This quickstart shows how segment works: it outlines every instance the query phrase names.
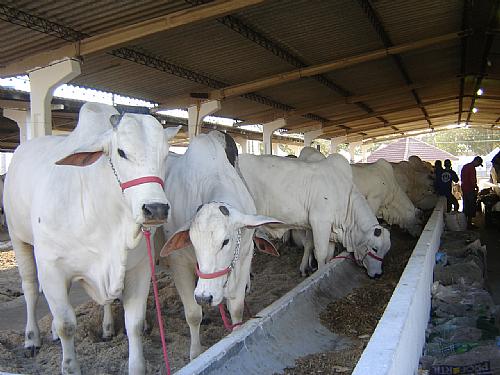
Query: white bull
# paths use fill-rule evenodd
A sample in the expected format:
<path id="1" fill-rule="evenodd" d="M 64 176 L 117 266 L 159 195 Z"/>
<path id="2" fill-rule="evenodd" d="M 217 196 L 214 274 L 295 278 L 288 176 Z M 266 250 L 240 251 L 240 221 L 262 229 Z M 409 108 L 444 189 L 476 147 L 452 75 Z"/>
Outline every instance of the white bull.
<path id="1" fill-rule="evenodd" d="M 14 154 L 5 185 L 4 201 L 9 231 L 19 268 L 27 307 L 27 322 L 25 336 L 25 347 L 34 349 L 41 344 L 35 311 L 39 286 L 46 298 L 53 316 L 53 333 L 60 338 L 62 347 L 62 374 L 81 374 L 74 347 L 76 316 L 67 296 L 72 281 L 79 281 L 90 296 L 100 304 L 110 303 L 117 298 L 122 298 L 125 312 L 125 322 L 129 343 L 129 374 L 145 374 L 145 367 L 141 336 L 149 287 L 150 272 L 147 254 L 139 244 L 143 239 L 140 226 L 160 225 L 167 218 L 169 205 L 162 186 L 168 147 L 167 141 L 177 133 L 178 128 L 164 130 L 157 120 L 150 116 L 130 114 L 120 116 L 114 107 L 95 103 L 87 103 L 82 106 L 77 127 L 68 137 L 48 136 L 34 139 L 20 146 Z"/>
<path id="2" fill-rule="evenodd" d="M 396 181 L 392 167 L 390 163 L 383 159 L 380 159 L 374 163 L 364 164 L 351 164 L 354 183 L 361 193 L 366 199 L 374 214 L 382 218 L 390 225 L 395 224 L 406 230 L 413 236 L 418 236 L 421 232 L 422 228 L 419 217 L 421 213 L 415 207 Z M 324 159 L 325 157 L 322 153 L 311 147 L 306 147 L 301 150 L 299 159 L 307 161 L 315 161 Z"/>
<path id="3" fill-rule="evenodd" d="M 5 228 L 6 224 L 6 221 L 4 209 L 3 196 L 4 186 L 6 174 L 0 176 L 0 228 Z"/>
<path id="4" fill-rule="evenodd" d="M 331 232 L 336 241 L 342 243 L 349 251 L 354 253 L 357 260 L 365 266 L 369 275 L 373 277 L 382 274 L 382 260 L 390 247 L 390 236 L 388 231 L 379 224 L 366 201 L 353 183 L 351 168 L 346 159 L 337 155 L 330 155 L 327 159 L 316 162 L 307 162 L 273 156 L 242 155 L 239 160 L 240 169 L 255 202 L 258 213 L 274 217 L 288 224 L 290 228 L 312 229 L 315 253 L 319 268 L 326 264 L 329 254 L 329 241 Z M 277 238 L 283 233 L 273 233 Z"/>
<path id="5" fill-rule="evenodd" d="M 184 155 L 169 158 L 166 179 L 165 193 L 173 205 L 170 219 L 164 228 L 168 240 L 161 252 L 162 256 L 170 255 L 167 260 L 184 307 L 185 315 L 191 334 L 190 356 L 191 360 L 202 352 L 199 334 L 200 325 L 202 318 L 202 310 L 199 304 L 208 304 L 216 306 L 226 300 L 233 324 L 241 323 L 243 316 L 245 290 L 250 281 L 250 268 L 254 246 L 253 242 L 254 228 L 261 225 L 278 222 L 274 219 L 258 215 L 252 198 L 236 169 L 237 155 L 236 146 L 232 138 L 219 132 L 212 132 L 207 135 L 199 135 L 191 141 L 188 149 Z M 270 244 L 261 239 L 256 239 L 259 248 L 270 252 L 275 251 Z M 199 279 L 196 283 L 196 274 Z"/>

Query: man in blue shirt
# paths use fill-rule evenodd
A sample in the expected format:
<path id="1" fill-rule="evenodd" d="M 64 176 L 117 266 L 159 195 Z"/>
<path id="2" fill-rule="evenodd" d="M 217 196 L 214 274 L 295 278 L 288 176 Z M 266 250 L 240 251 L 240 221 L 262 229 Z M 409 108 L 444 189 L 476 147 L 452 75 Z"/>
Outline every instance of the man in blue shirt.
<path id="1" fill-rule="evenodd" d="M 440 169 L 440 173 L 436 173 L 436 190 L 438 194 L 447 197 L 447 212 L 450 212 L 453 206 L 454 211 L 458 211 L 459 205 L 457 200 L 452 193 L 452 182 L 458 183 L 459 179 L 455 171 L 452 170 L 451 166 L 451 162 L 448 158 L 444 162 L 444 169 Z"/>

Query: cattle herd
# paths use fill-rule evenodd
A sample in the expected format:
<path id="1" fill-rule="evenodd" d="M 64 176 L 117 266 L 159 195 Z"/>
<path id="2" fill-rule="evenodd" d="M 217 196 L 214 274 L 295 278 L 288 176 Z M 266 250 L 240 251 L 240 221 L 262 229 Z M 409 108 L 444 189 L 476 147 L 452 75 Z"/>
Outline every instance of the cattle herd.
<path id="1" fill-rule="evenodd" d="M 9 233 L 16 256 L 27 308 L 25 347 L 35 349 L 42 344 L 35 311 L 39 291 L 43 291 L 53 317 L 52 335 L 62 343 L 62 374 L 80 374 L 74 343 L 76 316 L 67 296 L 72 281 L 78 281 L 95 301 L 104 306 L 103 337 L 113 336 L 113 319 L 109 305 L 116 299 L 122 300 L 129 348 L 128 374 L 145 374 L 142 338 L 151 273 L 142 228 L 163 231 L 167 240 L 160 253 L 170 270 L 183 305 L 191 336 L 190 359 L 201 354 L 200 329 L 203 305 L 217 306 L 226 303 L 233 325 L 242 322 L 245 296 L 251 282 L 251 265 L 254 249 L 274 255 L 279 255 L 270 238 L 282 238 L 286 233 L 305 248 L 300 270 L 303 275 L 310 272 L 313 264 L 323 268 L 332 257 L 336 246 L 345 248 L 372 278 L 382 275 L 382 262 L 391 245 L 388 226 L 395 224 L 417 237 L 422 229 L 422 210 L 432 209 L 437 199 L 433 190 L 432 167 L 417 157 L 398 163 L 389 163 L 383 160 L 370 164 L 351 165 L 340 155 L 324 156 L 313 148 L 304 148 L 298 160 L 273 156 L 238 155 L 236 146 L 231 136 L 215 131 L 193 138 L 185 154 L 179 155 L 169 152 L 169 141 L 179 128 L 164 128 L 150 115 L 119 114 L 113 106 L 87 102 L 81 109 L 77 126 L 69 136 L 49 136 L 35 139 L 21 145 L 14 154 L 5 183 L 3 201 Z"/>

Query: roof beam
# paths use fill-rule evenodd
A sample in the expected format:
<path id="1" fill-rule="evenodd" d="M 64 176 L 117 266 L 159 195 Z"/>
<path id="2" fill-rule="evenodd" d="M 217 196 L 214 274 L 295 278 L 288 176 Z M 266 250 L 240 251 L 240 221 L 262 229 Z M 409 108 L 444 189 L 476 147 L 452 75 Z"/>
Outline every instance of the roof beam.
<path id="1" fill-rule="evenodd" d="M 146 52 L 138 51 L 128 48 L 120 48 L 111 52 L 113 55 L 144 66 L 178 76 L 179 77 L 211 87 L 217 88 L 227 86 L 227 84 L 223 82 L 179 66 L 170 63 L 156 56 L 147 54 Z M 293 111 L 295 108 L 291 106 L 258 94 L 250 92 L 240 95 L 244 98 L 265 105 L 272 107 L 277 110 L 285 112 Z M 305 113 L 300 116 L 322 123 L 328 120 L 312 113 Z"/>
<path id="2" fill-rule="evenodd" d="M 426 119 L 423 115 L 419 115 L 404 120 L 396 121 L 390 121 L 388 126 L 381 126 L 377 124 L 372 124 L 365 126 L 359 126 L 353 127 L 347 130 L 337 129 L 334 131 L 329 132 L 325 132 L 324 134 L 332 137 L 339 136 L 345 134 L 350 134 L 360 132 L 367 132 L 375 130 L 389 128 L 392 126 L 399 126 L 409 124 L 420 121 L 426 121 Z M 457 111 L 451 111 L 447 112 L 430 116 L 429 115 L 430 119 L 437 119 L 450 116 L 456 115 Z"/>
<path id="3" fill-rule="evenodd" d="M 466 67 L 467 45 L 467 41 L 465 38 L 461 40 L 461 47 L 460 54 L 461 52 L 460 63 L 460 70 L 461 76 L 460 80 L 459 97 L 459 106 L 457 124 L 460 124 L 462 120 L 463 104 L 463 98 L 465 86 L 465 81 L 466 77 L 465 75 Z M 462 25 L 462 29 L 465 29 L 467 22 L 468 9 L 470 3 L 467 1 L 463 1 Z"/>
<path id="4" fill-rule="evenodd" d="M 140 51 L 130 48 L 123 47 L 107 52 L 116 57 L 123 59 L 185 79 L 213 88 L 221 88 L 229 85 L 228 84 L 183 67 L 173 64 L 145 51 Z M 47 34 L 56 36 L 62 39 L 75 42 L 87 38 L 91 36 L 68 27 L 10 7 L 0 5 L 0 17 L 4 16 L 6 21 Z M 253 93 L 243 94 L 244 98 L 273 108 L 284 112 L 293 110 L 295 108 L 267 97 Z M 305 113 L 301 116 L 307 119 L 321 123 L 327 120 L 312 113 Z"/>
<path id="5" fill-rule="evenodd" d="M 5 67 L 0 68 L 0 77 L 11 76 L 25 73 L 27 71 L 36 67 L 48 65 L 52 61 L 61 59 L 67 57 L 76 57 L 109 50 L 138 39 L 143 38 L 161 32 L 174 29 L 183 26 L 223 16 L 264 2 L 266 0 L 216 0 L 212 2 L 192 8 L 182 10 L 134 24 L 122 27 L 103 33 L 80 40 L 76 43 L 68 44 L 53 50 L 40 53 L 10 64 Z"/>
<path id="6" fill-rule="evenodd" d="M 393 46 L 393 44 L 389 36 L 385 30 L 383 26 L 381 21 L 373 8 L 368 0 L 357 0 L 363 10 L 367 16 L 372 26 L 383 43 L 386 48 L 389 48 Z M 397 68 L 400 72 L 403 78 L 407 85 L 411 85 L 413 83 L 406 69 L 400 56 L 394 53 L 391 57 Z M 428 124 L 432 129 L 432 123 L 428 118 L 428 114 L 424 106 L 420 105 L 422 104 L 420 97 L 414 88 L 411 92 L 416 102 L 427 120 Z"/>
<path id="7" fill-rule="evenodd" d="M 391 133 L 379 135 L 367 138 L 364 143 L 368 144 L 382 141 L 386 141 L 409 137 L 409 136 L 413 137 L 418 135 L 430 133 L 430 131 L 434 132 L 439 132 L 449 130 L 446 126 L 442 127 L 438 126 L 433 129 L 426 128 L 421 131 L 416 131 L 419 129 L 414 129 L 406 130 L 401 134 L 396 134 L 390 137 Z M 408 132 L 413 132 L 412 134 L 408 134 Z"/>
<path id="8" fill-rule="evenodd" d="M 336 105 L 351 104 L 363 101 L 369 101 L 374 99 L 378 99 L 389 96 L 393 96 L 399 94 L 404 94 L 414 89 L 431 88 L 444 84 L 457 81 L 457 77 L 452 77 L 454 78 L 444 80 L 440 82 L 433 81 L 431 82 L 425 82 L 418 84 L 407 85 L 390 88 L 382 88 L 378 91 L 357 95 L 348 96 L 343 98 L 333 99 L 319 103 L 301 106 L 290 111 L 280 113 L 278 116 L 281 117 L 300 116 L 306 113 L 330 108 Z M 247 116 L 242 115 L 241 117 L 245 119 L 245 123 L 259 120 L 263 118 L 276 115 L 276 111 L 271 110 L 267 110 L 251 114 Z"/>
<path id="9" fill-rule="evenodd" d="M 466 125 L 469 123 L 476 100 L 478 96 L 477 91 L 481 86 L 484 75 L 486 72 L 488 58 L 496 33 L 489 33 L 486 28 L 494 29 L 498 27 L 498 17 L 499 1 L 495 0 L 475 3 L 476 8 L 473 13 L 477 13 L 476 17 L 473 21 L 477 22 L 473 25 L 475 38 L 468 42 L 470 42 L 475 53 L 473 63 L 471 68 L 476 70 L 477 77 L 476 82 L 473 88 L 473 96 L 470 104 L 469 111 L 466 121 Z M 483 46 L 482 54 L 479 52 Z M 480 61 L 479 59 L 479 55 L 481 55 Z"/>
<path id="10" fill-rule="evenodd" d="M 468 35 L 468 32 L 461 31 L 403 44 L 388 48 L 381 49 L 358 55 L 341 59 L 326 63 L 307 67 L 273 75 L 249 82 L 231 86 L 210 92 L 208 96 L 210 100 L 215 99 L 226 99 L 232 97 L 278 85 L 308 77 L 329 72 L 362 63 L 381 59 L 387 56 L 398 54 L 423 48 L 455 40 Z"/>
<path id="11" fill-rule="evenodd" d="M 285 47 L 256 31 L 250 26 L 238 18 L 231 15 L 216 19 L 218 22 L 265 49 L 281 59 L 298 68 L 304 68 L 310 66 L 302 58 L 291 52 Z M 354 95 L 350 91 L 336 83 L 321 73 L 310 78 L 315 80 L 341 96 L 346 97 Z M 373 109 L 365 103 L 360 101 L 352 103 L 367 113 L 373 112 Z M 382 117 L 377 119 L 383 123 L 387 123 L 387 120 Z M 199 0 L 185 0 L 191 3 L 201 1 Z M 302 114 L 307 114 L 307 112 L 303 112 Z M 202 2 L 207 0 L 201 0 Z"/>
<path id="12" fill-rule="evenodd" d="M 411 105 L 398 107 L 376 112 L 370 114 L 366 114 L 343 118 L 337 120 L 333 120 L 329 121 L 322 126 L 326 133 L 329 130 L 335 129 L 342 125 L 349 124 L 347 123 L 351 122 L 367 119 L 378 116 L 391 114 L 408 110 L 417 109 L 421 106 L 425 106 L 437 104 L 457 99 L 457 96 L 452 96 L 443 98 L 431 100 L 426 102 L 423 102 L 419 105 Z"/>

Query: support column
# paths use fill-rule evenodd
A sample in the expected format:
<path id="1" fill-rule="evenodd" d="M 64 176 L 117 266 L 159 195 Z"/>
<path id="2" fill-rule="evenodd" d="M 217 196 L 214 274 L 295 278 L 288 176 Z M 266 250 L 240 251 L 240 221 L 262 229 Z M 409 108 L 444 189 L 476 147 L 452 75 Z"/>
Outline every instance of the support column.
<path id="1" fill-rule="evenodd" d="M 320 128 L 319 130 L 315 130 L 304 133 L 304 147 L 308 147 L 311 146 L 312 142 L 317 138 L 323 134 L 323 132 Z"/>
<path id="2" fill-rule="evenodd" d="M 45 67 L 36 69 L 29 72 L 31 91 L 30 95 L 31 107 L 31 119 L 27 136 L 28 139 L 45 135 L 50 135 L 52 132 L 51 101 L 53 96 L 54 90 L 60 85 L 68 82 L 77 76 L 81 73 L 80 65 L 80 61 L 73 59 L 68 59 L 59 61 Z"/>
<path id="3" fill-rule="evenodd" d="M 188 134 L 190 140 L 197 135 L 201 133 L 201 128 L 204 118 L 220 110 L 221 108 L 221 102 L 218 100 L 214 100 L 201 103 L 201 102 L 194 105 L 188 107 Z"/>
<path id="4" fill-rule="evenodd" d="M 247 154 L 248 152 L 248 139 L 240 137 L 233 137 L 234 141 L 239 144 L 242 150 L 242 154 Z"/>
<path id="5" fill-rule="evenodd" d="M 272 154 L 274 155 L 278 155 L 279 151 L 279 144 L 277 143 L 272 143 Z"/>
<path id="6" fill-rule="evenodd" d="M 30 115 L 30 111 L 21 110 L 15 109 L 4 109 L 3 112 L 4 117 L 6 117 L 16 122 L 19 128 L 20 132 L 20 143 L 24 143 L 28 139 L 27 134 Z"/>
<path id="7" fill-rule="evenodd" d="M 338 146 L 341 144 L 346 143 L 346 137 L 344 136 L 340 137 L 332 138 L 330 140 L 330 145 L 329 154 L 332 154 L 337 153 L 338 149 Z"/>
<path id="8" fill-rule="evenodd" d="M 272 135 L 274 131 L 278 129 L 286 126 L 286 119 L 282 118 L 280 118 L 271 122 L 263 124 L 263 133 L 264 153 L 267 154 L 272 154 Z"/>
<path id="9" fill-rule="evenodd" d="M 361 146 L 362 160 L 363 163 L 365 163 L 367 162 L 368 148 L 368 144 L 364 144 L 364 142 Z"/>
<path id="10" fill-rule="evenodd" d="M 348 147 L 350 155 L 350 162 L 353 163 L 355 162 L 355 149 L 359 146 L 361 146 L 362 142 L 350 142 Z"/>

